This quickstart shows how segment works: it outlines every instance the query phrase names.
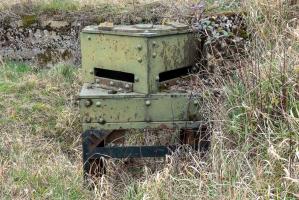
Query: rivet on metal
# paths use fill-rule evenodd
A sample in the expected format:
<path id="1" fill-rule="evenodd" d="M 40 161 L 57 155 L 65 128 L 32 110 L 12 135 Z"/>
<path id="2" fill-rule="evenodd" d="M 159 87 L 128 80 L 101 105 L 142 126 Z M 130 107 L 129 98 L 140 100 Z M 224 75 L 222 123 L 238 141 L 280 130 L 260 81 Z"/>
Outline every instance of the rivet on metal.
<path id="1" fill-rule="evenodd" d="M 139 82 L 139 78 L 137 77 L 134 78 L 135 82 Z"/>
<path id="2" fill-rule="evenodd" d="M 142 58 L 138 58 L 137 60 L 140 64 L 142 62 Z"/>
<path id="3" fill-rule="evenodd" d="M 145 104 L 148 106 L 152 105 L 151 104 L 150 100 L 146 100 Z"/>
<path id="4" fill-rule="evenodd" d="M 113 86 L 114 84 L 114 82 L 112 81 L 110 81 L 110 85 Z"/>
<path id="5" fill-rule="evenodd" d="M 96 79 L 95 82 L 97 84 L 101 83 L 100 82 L 100 79 Z"/>
<path id="6" fill-rule="evenodd" d="M 94 74 L 94 70 L 90 70 L 89 74 L 90 73 L 92 76 Z"/>
<path id="7" fill-rule="evenodd" d="M 142 46 L 141 45 L 137 45 L 137 49 L 140 50 L 142 50 Z"/>
<path id="8" fill-rule="evenodd" d="M 96 104 L 97 107 L 100 107 L 101 106 L 101 102 L 99 101 L 97 101 Z"/>
<path id="9" fill-rule="evenodd" d="M 159 81 L 159 76 L 156 76 L 155 80 L 158 81 Z"/>
<path id="10" fill-rule="evenodd" d="M 154 52 L 152 55 L 153 58 L 156 58 L 157 54 Z"/>
<path id="11" fill-rule="evenodd" d="M 106 121 L 102 118 L 100 118 L 98 122 L 102 124 L 106 123 L 104 122 Z"/>
<path id="12" fill-rule="evenodd" d="M 88 107 L 92 105 L 92 101 L 90 100 L 86 100 L 85 102 L 85 106 Z"/>
<path id="13" fill-rule="evenodd" d="M 129 84 L 126 84 L 125 87 L 127 89 L 129 89 L 130 85 L 129 87 Z"/>
<path id="14" fill-rule="evenodd" d="M 91 40 L 91 37 L 88 37 L 88 40 Z"/>
<path id="15" fill-rule="evenodd" d="M 156 41 L 153 41 L 152 45 L 155 46 L 157 45 Z"/>

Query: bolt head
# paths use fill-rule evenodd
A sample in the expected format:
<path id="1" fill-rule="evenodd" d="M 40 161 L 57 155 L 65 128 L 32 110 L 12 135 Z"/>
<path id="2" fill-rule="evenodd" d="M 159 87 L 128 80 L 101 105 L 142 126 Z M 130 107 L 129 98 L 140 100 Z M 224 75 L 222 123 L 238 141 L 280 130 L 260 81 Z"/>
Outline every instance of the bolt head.
<path id="1" fill-rule="evenodd" d="M 86 107 L 88 107 L 92 105 L 92 101 L 90 100 L 86 100 L 84 104 L 85 104 Z"/>
<path id="2" fill-rule="evenodd" d="M 100 79 L 96 79 L 95 82 L 97 84 L 101 83 L 100 82 Z"/>
<path id="3" fill-rule="evenodd" d="M 91 37 L 88 37 L 88 40 L 91 40 Z"/>
<path id="4" fill-rule="evenodd" d="M 110 81 L 110 85 L 113 86 L 114 84 L 114 82 L 112 81 Z"/>
<path id="5" fill-rule="evenodd" d="M 99 101 L 97 101 L 96 104 L 97 107 L 100 107 L 101 106 L 101 102 Z"/>
<path id="6" fill-rule="evenodd" d="M 145 104 L 148 106 L 152 105 L 151 104 L 150 100 L 146 100 Z"/>
<path id="7" fill-rule="evenodd" d="M 128 85 L 127 83 L 125 86 L 126 89 L 129 89 L 130 87 L 129 83 Z"/>
<path id="8" fill-rule="evenodd" d="M 142 45 L 137 45 L 137 49 L 140 50 L 142 50 Z"/>
<path id="9" fill-rule="evenodd" d="M 139 82 L 139 78 L 137 77 L 134 78 L 135 82 Z"/>
<path id="10" fill-rule="evenodd" d="M 156 41 L 153 41 L 152 45 L 155 46 L 157 45 Z"/>
<path id="11" fill-rule="evenodd" d="M 92 76 L 94 74 L 94 70 L 90 70 L 89 72 Z"/>
<path id="12" fill-rule="evenodd" d="M 156 58 L 157 54 L 154 52 L 152 55 L 153 58 Z"/>
<path id="13" fill-rule="evenodd" d="M 159 81 L 159 76 L 156 76 L 155 80 L 158 81 Z"/>
<path id="14" fill-rule="evenodd" d="M 106 123 L 105 122 L 105 121 L 102 117 L 98 119 L 100 120 L 98 122 L 102 124 Z"/>
<path id="15" fill-rule="evenodd" d="M 142 58 L 138 58 L 137 60 L 140 64 L 142 62 Z"/>

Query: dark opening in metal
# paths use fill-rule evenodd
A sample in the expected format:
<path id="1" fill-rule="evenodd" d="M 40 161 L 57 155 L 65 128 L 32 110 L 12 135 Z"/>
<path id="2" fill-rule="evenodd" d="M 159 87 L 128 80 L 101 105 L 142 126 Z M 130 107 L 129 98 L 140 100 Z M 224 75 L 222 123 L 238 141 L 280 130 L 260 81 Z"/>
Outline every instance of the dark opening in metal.
<path id="1" fill-rule="evenodd" d="M 191 73 L 195 73 L 194 66 L 190 66 L 182 68 L 181 68 L 169 71 L 163 72 L 159 74 L 159 82 L 161 82 L 176 78 L 178 78 L 184 76 L 185 76 Z"/>
<path id="2" fill-rule="evenodd" d="M 134 74 L 125 72 L 111 70 L 98 68 L 94 68 L 94 73 L 96 77 L 99 77 L 111 79 L 122 81 L 129 82 L 133 83 L 134 81 Z"/>

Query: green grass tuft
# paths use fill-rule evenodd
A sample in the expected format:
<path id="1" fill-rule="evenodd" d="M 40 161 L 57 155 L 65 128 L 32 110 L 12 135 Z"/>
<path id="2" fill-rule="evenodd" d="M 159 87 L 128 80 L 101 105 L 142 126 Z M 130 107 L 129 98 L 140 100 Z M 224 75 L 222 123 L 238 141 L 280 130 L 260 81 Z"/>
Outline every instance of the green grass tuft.
<path id="1" fill-rule="evenodd" d="M 79 9 L 80 7 L 80 5 L 78 1 L 68 0 L 49 0 L 45 2 L 40 4 L 38 7 L 39 8 L 39 12 L 42 11 L 75 11 Z"/>

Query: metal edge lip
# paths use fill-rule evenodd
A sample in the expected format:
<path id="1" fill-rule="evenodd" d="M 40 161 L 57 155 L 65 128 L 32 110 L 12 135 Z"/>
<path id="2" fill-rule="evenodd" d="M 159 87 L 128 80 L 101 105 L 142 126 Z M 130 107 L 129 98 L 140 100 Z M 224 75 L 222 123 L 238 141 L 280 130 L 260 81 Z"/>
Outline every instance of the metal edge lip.
<path id="1" fill-rule="evenodd" d="M 162 96 L 167 96 L 171 98 L 181 97 L 185 97 L 186 99 L 190 98 L 190 95 L 188 94 L 176 93 L 161 93 L 148 95 L 144 94 L 136 93 L 130 93 L 108 94 L 93 94 L 95 95 L 80 93 L 79 98 L 80 99 L 121 99 L 134 98 L 149 99 L 156 99 Z"/>
<path id="2" fill-rule="evenodd" d="M 159 92 L 150 94 L 136 93 L 137 92 L 120 93 L 120 92 L 116 94 L 108 94 L 108 89 L 99 88 L 95 88 L 87 89 L 88 83 L 85 83 L 82 88 L 80 92 L 79 97 L 80 99 L 89 98 L 155 98 L 160 96 L 179 97 L 184 97 L 188 98 L 191 96 L 200 96 L 200 94 L 196 95 L 187 93 L 175 92 Z"/>
<path id="3" fill-rule="evenodd" d="M 192 30 L 174 30 L 164 31 L 159 33 L 151 32 L 141 32 L 135 33 L 116 31 L 112 31 L 96 30 L 88 29 L 86 28 L 82 30 L 82 33 L 95 34 L 100 34 L 113 35 L 124 36 L 141 37 L 148 37 L 148 38 L 152 37 L 156 37 L 168 35 L 184 34 L 188 34 L 193 33 Z"/>
<path id="4" fill-rule="evenodd" d="M 161 123 L 165 125 L 169 128 L 173 128 L 175 129 L 180 128 L 197 127 L 201 124 L 206 123 L 205 121 L 201 120 L 197 120 L 195 121 L 174 121 L 168 122 L 170 121 L 165 122 L 161 121 L 144 122 L 114 122 L 106 123 L 102 125 L 98 123 L 92 122 L 94 123 L 87 123 L 83 122 L 82 125 L 84 130 L 90 129 L 93 127 L 94 129 L 99 128 L 109 130 L 117 128 L 121 128 L 123 129 L 130 128 L 134 129 L 147 128 L 157 128 L 161 127 Z"/>
<path id="5" fill-rule="evenodd" d="M 108 94 L 108 89 L 99 88 L 97 87 L 89 89 L 87 88 L 89 84 L 85 82 L 80 92 L 79 97 L 80 99 L 89 98 L 133 98 L 131 97 L 141 98 L 146 97 L 146 94 L 138 93 L 135 92 L 123 93 L 118 92 L 117 94 Z"/>
<path id="6" fill-rule="evenodd" d="M 80 92 L 79 97 L 80 99 L 91 98 L 103 98 L 107 99 L 111 98 L 115 99 L 116 98 L 145 98 L 143 99 L 150 98 L 157 98 L 161 96 L 176 97 L 184 97 L 189 98 L 190 96 L 190 94 L 186 93 L 174 92 L 168 93 L 170 92 L 160 92 L 151 94 L 147 94 L 132 92 L 125 93 L 109 94 L 108 93 L 109 90 L 100 88 L 97 88 L 87 89 L 87 85 L 89 84 L 84 84 L 84 85 Z"/>

